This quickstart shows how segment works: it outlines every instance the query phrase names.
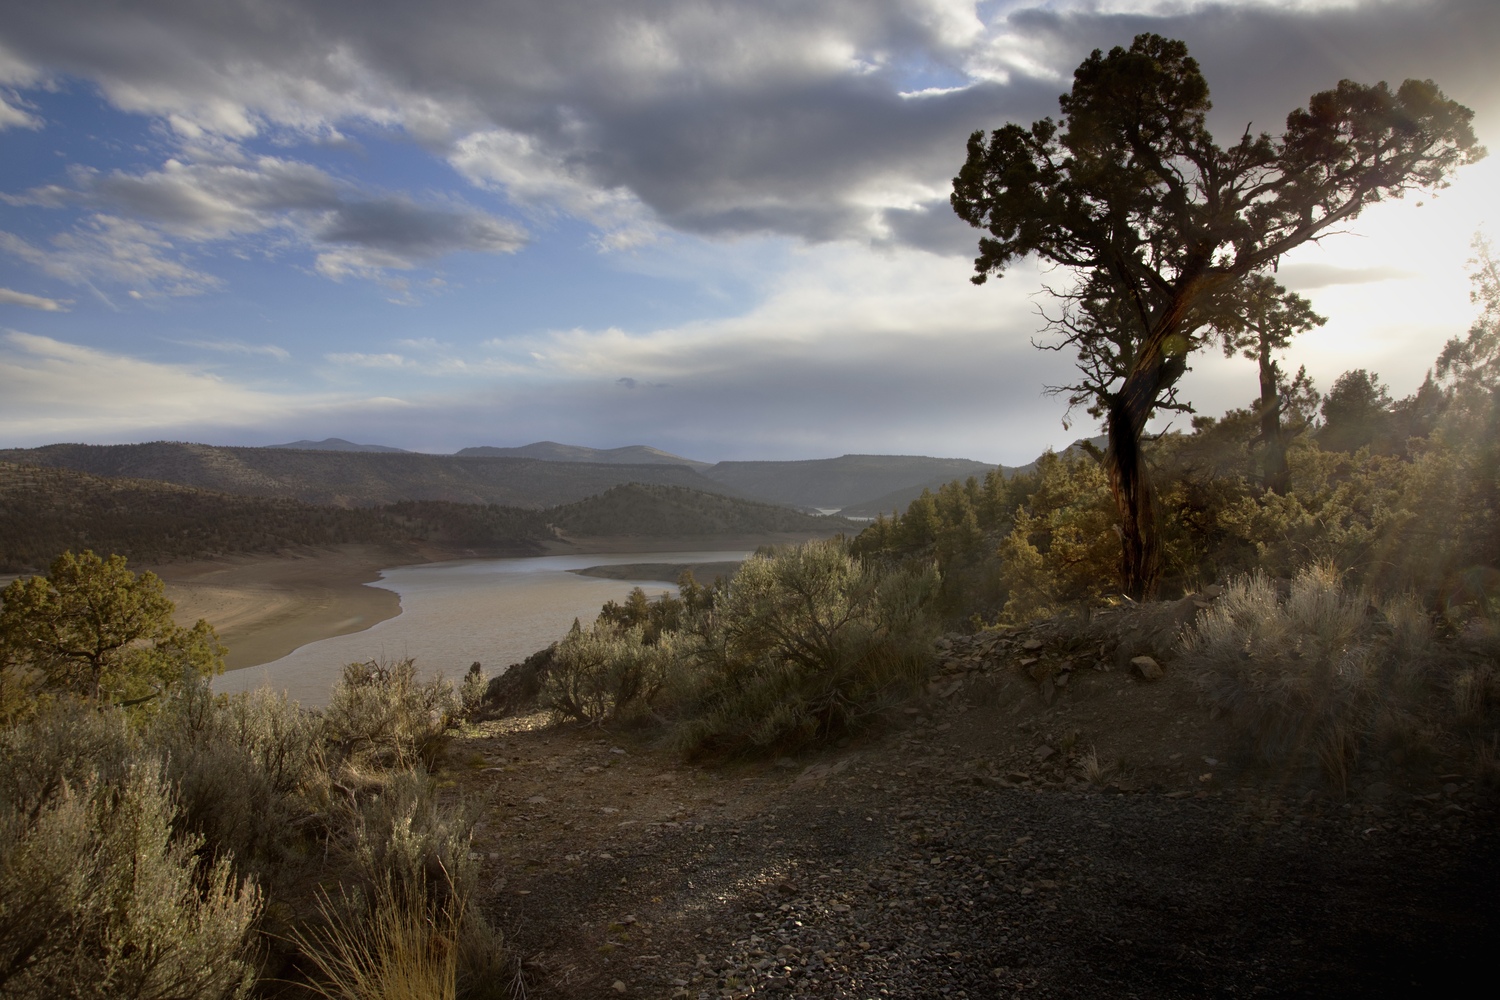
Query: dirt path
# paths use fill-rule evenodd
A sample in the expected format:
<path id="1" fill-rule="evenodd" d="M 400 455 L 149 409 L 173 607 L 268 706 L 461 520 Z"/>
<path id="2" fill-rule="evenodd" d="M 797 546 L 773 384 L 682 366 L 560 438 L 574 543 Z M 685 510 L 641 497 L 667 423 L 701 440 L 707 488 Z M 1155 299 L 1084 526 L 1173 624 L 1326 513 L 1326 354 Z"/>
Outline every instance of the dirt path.
<path id="1" fill-rule="evenodd" d="M 1500 907 L 1500 867 L 1495 816 L 1469 776 L 1418 771 L 1377 774 L 1350 798 L 1309 790 L 1305 777 L 1227 768 L 1223 731 L 1204 717 L 1186 684 L 1171 675 L 1150 685 L 1121 672 L 1084 671 L 1051 706 L 1021 677 L 959 671 L 935 681 L 930 698 L 894 713 L 884 730 L 817 756 L 746 766 L 694 767 L 667 752 L 594 730 L 549 727 L 541 716 L 490 722 L 455 744 L 446 778 L 488 803 L 474 843 L 486 873 L 487 905 L 524 961 L 529 997 L 740 997 L 763 993 L 823 997 L 1121 997 L 1438 995 L 1470 972 L 1485 976 Z M 1126 756 L 1123 772 L 1099 764 Z"/>

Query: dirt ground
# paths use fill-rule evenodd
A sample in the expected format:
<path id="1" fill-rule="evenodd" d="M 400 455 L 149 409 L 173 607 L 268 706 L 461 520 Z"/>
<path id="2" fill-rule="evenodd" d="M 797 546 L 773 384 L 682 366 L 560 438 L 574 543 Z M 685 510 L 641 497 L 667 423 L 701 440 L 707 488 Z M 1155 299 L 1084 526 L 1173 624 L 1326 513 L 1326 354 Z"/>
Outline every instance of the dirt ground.
<path id="1" fill-rule="evenodd" d="M 1037 640 L 952 640 L 926 696 L 894 709 L 873 732 L 805 758 L 700 767 L 624 734 L 550 724 L 541 714 L 482 723 L 453 742 L 441 780 L 480 803 L 484 813 L 472 845 L 484 871 L 484 908 L 507 933 L 525 997 L 979 997 L 1426 996 L 1451 994 L 1473 976 L 1488 980 L 1500 906 L 1500 856 L 1493 794 L 1451 759 L 1415 765 L 1372 760 L 1344 792 L 1310 771 L 1276 772 L 1244 764 L 1222 722 L 1209 719 L 1187 679 L 1170 669 L 1153 681 L 1110 662 L 1063 658 Z"/>

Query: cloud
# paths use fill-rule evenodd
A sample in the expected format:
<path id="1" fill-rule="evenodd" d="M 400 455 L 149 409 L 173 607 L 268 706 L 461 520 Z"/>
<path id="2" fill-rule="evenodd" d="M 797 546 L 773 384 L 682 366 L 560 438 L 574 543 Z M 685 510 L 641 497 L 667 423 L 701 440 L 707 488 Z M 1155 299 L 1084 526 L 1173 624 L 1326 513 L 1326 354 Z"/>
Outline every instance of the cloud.
<path id="1" fill-rule="evenodd" d="M 391 369 L 412 367 L 413 361 L 399 354 L 393 353 L 372 354 L 356 352 L 328 353 L 324 359 L 335 364 L 358 367 Z"/>
<path id="2" fill-rule="evenodd" d="M 1287 288 L 1294 291 L 1304 291 L 1339 285 L 1363 284 L 1420 277 L 1419 273 L 1409 269 L 1387 266 L 1361 267 L 1345 267 L 1331 264 L 1309 263 L 1298 263 L 1282 266 L 1275 277 Z"/>
<path id="3" fill-rule="evenodd" d="M 89 217 L 73 229 L 53 236 L 50 247 L 40 247 L 12 233 L 0 231 L 0 250 L 35 266 L 48 275 L 79 285 L 90 286 L 99 279 L 130 288 L 133 298 L 154 295 L 181 296 L 195 295 L 219 286 L 219 279 L 187 265 L 175 245 L 156 229 L 113 216 L 98 214 Z"/>
<path id="4" fill-rule="evenodd" d="M 4 95 L 0 95 L 0 131 L 10 128 L 17 127 L 32 129 L 38 129 L 42 127 L 42 121 L 33 115 L 9 102 Z"/>
<path id="5" fill-rule="evenodd" d="M 239 428 L 258 427 L 273 433 L 300 428 L 315 420 L 347 420 L 354 426 L 367 416 L 376 416 L 406 407 L 403 401 L 382 396 L 317 393 L 274 393 L 258 390 L 206 370 L 180 364 L 162 364 L 10 329 L 0 335 L 0 423 L 9 446 L 29 446 L 63 440 L 126 441 L 164 435 L 177 439 L 201 440 Z"/>
<path id="6" fill-rule="evenodd" d="M 290 359 L 290 353 L 280 346 L 268 344 L 246 344 L 238 341 L 222 340 L 184 340 L 178 341 L 181 345 L 231 354 L 252 356 L 257 355 L 264 355 L 279 361 L 286 361 Z"/>
<path id="7" fill-rule="evenodd" d="M 0 304 L 15 305 L 47 312 L 67 311 L 72 304 L 71 300 L 60 300 L 48 298 L 5 288 L 0 288 Z"/>
<path id="8" fill-rule="evenodd" d="M 347 203 L 326 214 L 312 230 L 312 238 L 320 243 L 348 244 L 383 253 L 410 262 L 433 259 L 455 252 L 514 253 L 526 244 L 525 231 L 515 224 L 472 209 L 418 204 L 402 195 L 380 199 Z"/>
<path id="9" fill-rule="evenodd" d="M 660 238 L 664 227 L 719 237 L 769 232 L 809 240 L 873 240 L 955 251 L 958 241 L 942 218 L 947 188 L 970 130 L 1052 114 L 1072 68 L 1092 47 L 1126 43 L 1139 30 L 1186 38 L 1215 89 L 1215 127 L 1228 138 L 1249 122 L 1274 130 L 1292 108 L 1344 76 L 1362 80 L 1437 77 L 1453 96 L 1483 110 L 1495 109 L 1493 39 L 1500 36 L 1500 9 L 1490 0 L 1317 3 L 1061 2 L 991 6 L 953 0 L 816 0 L 795 4 L 682 0 L 439 0 L 417 7 L 393 0 L 329 6 L 270 0 L 252 5 L 175 5 L 169 12 L 90 0 L 54 0 L 8 16 L 6 45 L 20 72 L 67 72 L 95 82 L 117 107 L 159 117 L 186 143 L 282 134 L 321 139 L 352 128 L 397 128 L 442 155 L 470 182 L 502 190 L 523 210 L 572 214 L 600 228 L 599 246 L 625 250 Z M 223 224 L 222 206 L 183 206 L 188 224 Z M 364 232 L 353 218 L 327 222 L 334 231 Z M 514 248 L 502 224 L 486 245 Z"/>
<path id="10" fill-rule="evenodd" d="M 333 279 L 354 276 L 383 282 L 391 271 L 410 270 L 456 252 L 513 253 L 525 245 L 527 237 L 521 226 L 452 199 L 419 202 L 404 194 L 371 194 L 312 165 L 279 157 L 264 156 L 240 163 L 186 163 L 170 158 L 161 169 L 132 173 L 116 169 L 107 173 L 74 167 L 70 184 L 51 184 L 3 198 L 13 205 L 61 208 L 75 203 L 98 211 L 94 220 L 110 219 L 116 229 L 127 216 L 136 242 L 166 248 L 171 240 L 200 244 L 235 240 L 273 232 L 277 246 L 263 245 L 267 253 L 291 244 L 309 248 L 334 247 L 315 256 L 315 270 Z M 40 266 L 119 281 L 118 272 L 101 261 L 60 263 L 61 251 L 33 248 L 16 254 Z M 216 280 L 201 276 L 190 282 L 178 280 L 175 295 L 212 286 Z M 75 232 L 57 238 L 75 246 L 86 238 Z"/>

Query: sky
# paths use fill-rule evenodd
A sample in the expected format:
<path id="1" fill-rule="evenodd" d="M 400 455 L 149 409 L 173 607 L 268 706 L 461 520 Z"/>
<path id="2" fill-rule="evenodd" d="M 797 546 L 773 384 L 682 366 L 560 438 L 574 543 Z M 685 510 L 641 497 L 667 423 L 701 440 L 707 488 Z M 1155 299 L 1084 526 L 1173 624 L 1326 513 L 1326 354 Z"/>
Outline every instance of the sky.
<path id="1" fill-rule="evenodd" d="M 0 27 L 0 447 L 172 440 L 251 446 L 330 436 L 432 452 L 550 440 L 600 447 L 646 444 L 701 460 L 823 458 L 848 453 L 922 454 L 1018 464 L 1097 429 L 1043 387 L 1070 381 L 1071 357 L 1033 347 L 1056 275 L 1029 260 L 981 288 L 969 283 L 977 236 L 946 203 L 970 132 L 1052 115 L 1080 60 L 1150 30 L 1186 41 L 1212 88 L 1211 130 L 1226 144 L 1248 127 L 1275 133 L 1289 112 L 1338 81 L 1431 79 L 1473 111 L 1481 143 L 1500 149 L 1500 5 L 1490 0 L 1284 0 L 1277 2 L 860 0 L 140 0 L 55 0 L 10 6 Z M 1283 258 L 1278 277 L 1329 319 L 1286 352 L 1326 390 L 1345 369 L 1375 370 L 1398 397 L 1414 390 L 1447 338 L 1464 333 L 1474 316 L 1466 277 L 1474 234 L 1500 230 L 1500 154 L 1462 170 L 1442 193 L 1374 205 L 1339 234 Z M 1183 394 L 1208 415 L 1248 404 L 1257 393 L 1253 362 L 1197 354 Z"/>

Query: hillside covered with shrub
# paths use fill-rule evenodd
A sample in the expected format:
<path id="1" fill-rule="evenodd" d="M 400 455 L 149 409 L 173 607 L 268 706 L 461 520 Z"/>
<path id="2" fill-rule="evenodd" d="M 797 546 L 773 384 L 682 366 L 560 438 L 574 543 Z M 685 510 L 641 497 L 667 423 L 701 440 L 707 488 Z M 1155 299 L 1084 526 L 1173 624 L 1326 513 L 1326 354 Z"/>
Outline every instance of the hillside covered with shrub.
<path id="1" fill-rule="evenodd" d="M 704 492 L 736 495 L 732 488 L 704 478 L 685 465 L 631 465 L 549 461 L 520 457 L 451 456 L 403 452 L 361 452 L 213 446 L 176 441 L 123 445 L 56 444 L 38 448 L 0 450 L 0 461 L 64 468 L 100 476 L 147 479 L 244 496 L 289 499 L 323 506 L 360 507 L 407 501 L 436 501 L 470 504 L 493 504 L 540 509 L 578 501 L 629 481 L 688 487 Z"/>

